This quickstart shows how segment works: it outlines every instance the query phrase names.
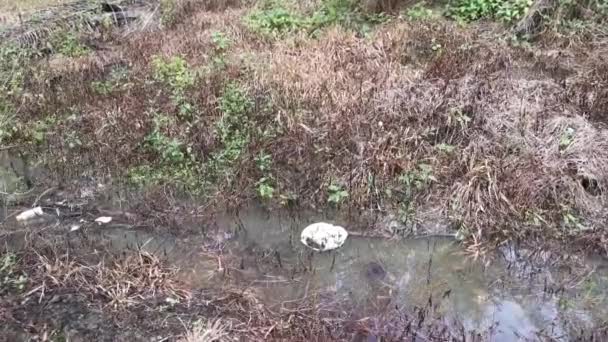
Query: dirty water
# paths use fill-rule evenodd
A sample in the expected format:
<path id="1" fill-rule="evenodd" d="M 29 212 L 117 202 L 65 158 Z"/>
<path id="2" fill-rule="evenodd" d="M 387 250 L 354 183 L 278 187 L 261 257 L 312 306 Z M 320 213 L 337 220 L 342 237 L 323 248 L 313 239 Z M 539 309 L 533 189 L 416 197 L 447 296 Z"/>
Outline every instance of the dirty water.
<path id="1" fill-rule="evenodd" d="M 205 289 L 232 285 L 250 288 L 271 309 L 320 294 L 331 303 L 347 303 L 360 318 L 390 314 L 394 309 L 432 308 L 432 315 L 451 322 L 458 322 L 469 332 L 492 332 L 494 341 L 532 340 L 543 339 L 567 341 L 581 331 L 593 329 L 606 323 L 608 315 L 608 263 L 601 259 L 586 259 L 584 269 L 555 267 L 551 263 L 553 255 L 543 255 L 544 264 L 527 260 L 527 256 L 514 248 L 502 248 L 492 262 L 485 264 L 467 257 L 462 247 L 451 237 L 432 236 L 401 240 L 351 235 L 340 249 L 323 253 L 314 252 L 299 242 L 300 231 L 311 222 L 325 221 L 349 228 L 349 222 L 336 213 L 300 212 L 271 212 L 257 205 L 252 205 L 237 212 L 218 216 L 210 226 L 201 228 L 201 233 L 182 236 L 136 228 L 127 224 L 113 223 L 101 226 L 92 224 L 69 233 L 68 222 L 63 222 L 69 243 L 86 246 L 85 242 L 95 241 L 114 253 L 141 250 L 165 257 L 180 270 L 179 279 L 194 289 Z M 5 189 L 16 186 L 16 177 L 3 177 Z M 18 245 L 19 238 L 8 238 L 3 243 Z"/>
<path id="2" fill-rule="evenodd" d="M 567 342 L 573 334 L 600 326 L 607 316 L 608 272 L 604 261 L 589 260 L 589 270 L 565 270 L 560 268 L 532 266 L 512 249 L 504 249 L 492 263 L 484 264 L 466 257 L 462 248 L 454 239 L 443 237 L 423 237 L 406 240 L 394 240 L 350 235 L 344 246 L 336 251 L 321 253 L 313 252 L 299 242 L 299 234 L 306 225 L 321 220 L 348 226 L 346 222 L 334 222 L 326 215 L 299 212 L 297 216 L 287 213 L 270 212 L 254 204 L 236 214 L 219 217 L 213 226 L 203 234 L 179 238 L 168 234 L 156 234 L 120 225 L 91 229 L 81 235 L 106 241 L 112 251 L 141 250 L 165 256 L 180 269 L 179 278 L 196 290 L 230 285 L 248 286 L 272 309 L 321 293 L 332 303 L 347 303 L 361 317 L 384 315 L 395 309 L 409 309 L 432 307 L 433 315 L 451 322 L 458 322 L 470 332 L 492 332 L 492 341 L 534 340 L 545 338 Z"/>

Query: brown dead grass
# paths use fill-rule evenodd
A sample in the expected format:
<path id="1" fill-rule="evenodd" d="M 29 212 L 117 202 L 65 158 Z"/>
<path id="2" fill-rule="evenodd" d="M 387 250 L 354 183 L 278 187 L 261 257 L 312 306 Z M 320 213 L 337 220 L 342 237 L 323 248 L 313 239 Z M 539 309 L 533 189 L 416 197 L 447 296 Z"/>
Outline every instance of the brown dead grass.
<path id="1" fill-rule="evenodd" d="M 436 181 L 413 194 L 413 207 L 433 204 L 449 217 L 454 226 L 472 234 L 471 241 L 495 242 L 541 235 L 552 239 L 584 236 L 583 227 L 596 229 L 592 234 L 604 234 L 608 162 L 606 120 L 608 79 L 604 65 L 608 44 L 604 35 L 581 41 L 568 37 L 548 36 L 533 48 L 511 46 L 503 39 L 504 29 L 490 25 L 460 27 L 447 21 L 406 22 L 398 19 L 379 26 L 372 37 L 364 38 L 338 27 L 329 28 L 317 39 L 295 34 L 283 40 L 261 39 L 249 31 L 240 20 L 249 9 L 243 4 L 208 12 L 192 7 L 174 27 L 163 31 L 137 33 L 115 47 L 117 58 L 130 67 L 132 88 L 104 96 L 93 93 L 89 84 L 108 71 L 97 62 L 86 62 L 85 67 L 62 72 L 54 90 L 42 76 L 31 88 L 46 95 L 22 99 L 22 116 L 36 118 L 42 113 L 56 113 L 76 108 L 81 118 L 64 126 L 61 130 L 78 132 L 85 142 L 78 150 L 65 149 L 61 134 L 49 141 L 57 160 L 73 162 L 63 173 L 91 167 L 112 172 L 155 160 L 140 148 L 143 138 L 150 132 L 153 110 L 175 115 L 176 110 L 161 86 L 150 81 L 150 59 L 155 55 L 183 55 L 194 68 L 206 68 L 212 61 L 212 32 L 222 31 L 231 39 L 227 70 L 204 73 L 188 96 L 199 111 L 195 123 L 178 122 L 168 133 L 190 144 L 198 160 L 204 163 L 220 146 L 213 128 L 219 117 L 218 100 L 227 81 L 238 81 L 256 102 L 252 119 L 258 127 L 274 127 L 281 133 L 269 140 L 257 134 L 234 168 L 236 174 L 229 184 L 218 184 L 217 203 L 251 196 L 260 175 L 252 158 L 262 150 L 272 155 L 277 192 L 296 194 L 301 205 L 326 205 L 328 183 L 339 182 L 349 191 L 349 207 L 387 211 L 397 210 L 398 201 L 385 195 L 385 190 L 401 189 L 396 178 L 423 163 L 431 165 Z M 581 222 L 575 227 L 564 225 L 565 216 L 572 215 Z M 574 131 L 570 144 L 559 145 L 568 130 Z M 441 144 L 454 146 L 454 153 L 437 152 Z M 597 247 L 606 250 L 605 239 L 598 239 Z M 540 218 L 540 228 L 530 217 Z"/>

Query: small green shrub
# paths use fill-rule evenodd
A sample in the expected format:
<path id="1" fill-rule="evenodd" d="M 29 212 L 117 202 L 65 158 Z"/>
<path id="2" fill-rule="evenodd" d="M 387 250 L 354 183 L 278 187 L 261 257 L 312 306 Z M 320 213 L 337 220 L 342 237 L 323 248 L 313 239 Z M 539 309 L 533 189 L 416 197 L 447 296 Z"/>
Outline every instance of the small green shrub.
<path id="1" fill-rule="evenodd" d="M 13 253 L 8 252 L 4 252 L 0 257 L 0 295 L 5 294 L 10 291 L 15 291 L 22 292 L 27 284 L 28 279 L 27 275 L 17 270 L 17 256 Z"/>
<path id="2" fill-rule="evenodd" d="M 448 6 L 447 15 L 453 18 L 464 21 L 469 22 L 481 19 L 496 19 L 508 23 L 514 22 L 526 14 L 533 2 L 532 0 L 458 0 Z"/>
<path id="3" fill-rule="evenodd" d="M 277 5 L 267 9 L 255 11 L 246 17 L 246 24 L 254 31 L 267 35 L 279 35 L 298 30 L 306 26 L 306 22 L 303 17 L 278 5 Z"/>
<path id="4" fill-rule="evenodd" d="M 264 177 L 258 181 L 257 186 L 257 192 L 260 197 L 260 198 L 268 200 L 268 199 L 273 199 L 275 190 L 274 186 L 272 186 L 271 181 L 272 181 L 270 178 Z"/>
<path id="5" fill-rule="evenodd" d="M 244 90 L 240 88 L 237 84 L 231 83 L 224 90 L 219 104 L 219 108 L 222 112 L 222 116 L 216 124 L 215 130 L 222 145 L 220 149 L 213 153 L 210 164 L 209 173 L 213 176 L 217 176 L 222 173 L 227 173 L 229 168 L 243 153 L 250 140 L 250 133 L 252 124 L 248 114 L 253 106 L 253 101 L 249 98 Z"/>
<path id="6" fill-rule="evenodd" d="M 221 70 L 225 68 L 227 64 L 226 59 L 226 52 L 230 46 L 230 40 L 221 32 L 214 32 L 212 35 L 212 42 L 214 46 L 214 52 L 213 63 L 214 67 Z"/>
<path id="7" fill-rule="evenodd" d="M 162 25 L 169 27 L 175 25 L 178 21 L 178 17 L 179 7 L 178 0 L 160 0 L 159 7 L 160 14 L 160 18 Z"/>
<path id="8" fill-rule="evenodd" d="M 342 186 L 338 184 L 333 183 L 329 185 L 328 190 L 328 202 L 336 205 L 342 203 L 349 195 L 348 191 L 344 190 Z"/>
<path id="9" fill-rule="evenodd" d="M 187 62 L 180 56 L 175 56 L 168 59 L 157 56 L 152 59 L 153 75 L 154 79 L 168 87 L 171 93 L 171 97 L 173 104 L 177 107 L 178 115 L 184 119 L 190 120 L 194 111 L 192 104 L 188 102 L 186 94 L 190 87 L 194 85 L 196 79 L 195 74 L 191 69 Z"/>
<path id="10" fill-rule="evenodd" d="M 409 8 L 406 12 L 406 17 L 410 20 L 414 21 L 416 20 L 420 20 L 432 18 L 434 14 L 433 10 L 426 7 L 426 2 L 422 1 Z"/>
<path id="11" fill-rule="evenodd" d="M 562 151 L 566 150 L 574 141 L 575 137 L 575 130 L 571 127 L 567 127 L 561 135 L 559 141 L 559 150 Z"/>
<path id="12" fill-rule="evenodd" d="M 274 193 L 275 189 L 273 185 L 274 180 L 270 173 L 272 166 L 272 156 L 262 151 L 255 159 L 255 162 L 258 169 L 264 176 L 257 182 L 257 192 L 261 199 L 271 199 L 274 197 Z"/>
<path id="13" fill-rule="evenodd" d="M 54 39 L 56 46 L 57 52 L 67 57 L 80 57 L 85 55 L 89 53 L 90 49 L 88 47 L 81 43 L 78 37 L 75 33 L 71 32 L 62 32 Z"/>
<path id="14" fill-rule="evenodd" d="M 186 89 L 194 84 L 195 76 L 193 72 L 191 72 L 189 65 L 181 56 L 175 56 L 168 59 L 159 56 L 155 56 L 152 61 L 153 71 L 153 78 L 169 87 L 175 93 L 183 93 Z"/>
<path id="15" fill-rule="evenodd" d="M 319 30 L 326 27 L 334 25 L 340 25 L 348 29 L 364 33 L 368 32 L 372 25 L 384 22 L 388 17 L 383 14 L 367 14 L 359 10 L 355 3 L 348 0 L 323 0 L 315 11 L 307 15 L 297 13 L 284 7 L 281 3 L 275 2 L 264 8 L 255 11 L 246 17 L 246 23 L 253 30 L 262 34 L 278 36 L 284 34 L 301 30 L 305 30 L 314 35 Z"/>
<path id="16" fill-rule="evenodd" d="M 92 89 L 99 95 L 108 95 L 117 90 L 125 90 L 132 86 L 132 84 L 128 82 L 128 70 L 124 68 L 114 68 L 110 73 L 106 80 L 98 81 L 93 81 L 91 84 Z"/>
<path id="17" fill-rule="evenodd" d="M 152 131 L 144 140 L 148 147 L 158 155 L 163 163 L 181 164 L 187 161 L 187 155 L 185 146 L 181 141 L 176 138 L 171 138 L 165 135 L 162 131 L 163 127 L 168 123 L 169 118 L 163 115 L 155 115 L 154 120 L 154 126 Z"/>

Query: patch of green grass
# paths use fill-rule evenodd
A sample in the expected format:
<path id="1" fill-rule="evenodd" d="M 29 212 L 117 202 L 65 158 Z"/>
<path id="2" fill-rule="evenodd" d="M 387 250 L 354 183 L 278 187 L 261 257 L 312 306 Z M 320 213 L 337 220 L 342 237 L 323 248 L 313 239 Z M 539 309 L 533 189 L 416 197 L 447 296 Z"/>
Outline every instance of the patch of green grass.
<path id="1" fill-rule="evenodd" d="M 196 74 L 188 64 L 185 59 L 179 56 L 174 56 L 168 59 L 156 55 L 152 60 L 153 75 L 154 79 L 167 87 L 171 94 L 171 99 L 178 111 L 178 115 L 182 118 L 188 120 L 192 119 L 192 115 L 194 110 L 193 106 L 187 99 L 187 91 L 194 85 L 196 78 Z"/>
<path id="2" fill-rule="evenodd" d="M 431 18 L 435 16 L 435 12 L 431 9 L 427 7 L 427 4 L 424 0 L 407 9 L 405 14 L 408 19 L 412 21 L 418 20 L 422 20 Z"/>
<path id="3" fill-rule="evenodd" d="M 298 30 L 307 26 L 304 17 L 279 5 L 276 5 L 270 8 L 261 10 L 257 10 L 248 15 L 245 20 L 247 25 L 254 31 L 266 35 L 280 35 Z"/>
<path id="4" fill-rule="evenodd" d="M 162 163 L 181 164 L 190 160 L 188 151 L 184 143 L 176 138 L 171 138 L 163 133 L 163 128 L 168 125 L 170 120 L 168 116 L 160 114 L 155 114 L 153 121 L 153 131 L 146 137 L 144 141 L 146 145 L 151 150 L 159 157 Z"/>
<path id="5" fill-rule="evenodd" d="M 426 188 L 433 182 L 437 181 L 433 174 L 433 169 L 431 165 L 420 163 L 416 168 L 401 175 L 398 177 L 399 186 L 396 192 L 400 195 L 397 200 L 399 207 L 398 211 L 400 221 L 406 225 L 413 222 L 416 210 L 415 209 L 415 197 L 416 193 L 422 191 Z"/>
<path id="6" fill-rule="evenodd" d="M 455 19 L 467 22 L 483 19 L 496 19 L 507 23 L 511 23 L 519 19 L 526 14 L 533 2 L 532 0 L 458 0 L 448 4 L 447 15 Z"/>
<path id="7" fill-rule="evenodd" d="M 222 147 L 212 155 L 209 167 L 210 174 L 216 177 L 220 174 L 230 175 L 229 169 L 232 165 L 243 153 L 250 140 L 252 124 L 248 115 L 253 106 L 253 102 L 242 88 L 235 83 L 231 83 L 224 89 L 219 106 L 222 116 L 216 125 L 215 129 L 221 143 Z"/>
<path id="8" fill-rule="evenodd" d="M 75 33 L 68 31 L 58 32 L 52 40 L 57 52 L 67 57 L 79 57 L 84 56 L 90 52 L 90 50 L 88 47 L 81 43 L 79 37 Z"/>
<path id="9" fill-rule="evenodd" d="M 340 185 L 335 183 L 331 183 L 327 189 L 328 193 L 328 202 L 335 205 L 338 205 L 345 201 L 349 196 L 349 193 Z"/>
<path id="10" fill-rule="evenodd" d="M 114 68 L 110 73 L 107 79 L 99 81 L 93 81 L 91 84 L 92 89 L 98 94 L 103 95 L 108 95 L 112 93 L 117 90 L 125 90 L 131 87 L 133 85 L 128 81 L 129 75 L 128 69 L 124 68 Z"/>
<path id="11" fill-rule="evenodd" d="M 18 270 L 18 263 L 17 256 L 13 253 L 9 252 L 5 252 L 0 255 L 0 296 L 11 291 L 15 291 L 22 292 L 27 284 L 28 276 Z"/>
<path id="12" fill-rule="evenodd" d="M 263 175 L 257 183 L 256 186 L 257 192 L 260 198 L 265 199 L 272 199 L 274 196 L 275 188 L 273 184 L 274 180 L 270 173 L 272 166 L 272 156 L 262 151 L 255 159 L 255 162 L 258 169 Z"/>
<path id="13" fill-rule="evenodd" d="M 213 64 L 214 68 L 221 70 L 225 69 L 227 65 L 226 58 L 226 53 L 230 46 L 231 42 L 226 35 L 219 31 L 212 34 L 212 42 L 214 47 L 214 51 Z"/>
<path id="14" fill-rule="evenodd" d="M 363 33 L 369 32 L 373 25 L 383 22 L 389 17 L 383 14 L 370 14 L 360 11 L 356 4 L 348 0 L 324 0 L 314 12 L 306 14 L 297 12 L 286 7 L 281 3 L 277 2 L 273 2 L 261 9 L 256 10 L 246 17 L 245 22 L 252 30 L 265 35 L 276 36 L 280 36 L 284 34 L 301 30 L 307 31 L 313 35 L 323 28 L 335 25 L 339 25 L 351 30 Z"/>

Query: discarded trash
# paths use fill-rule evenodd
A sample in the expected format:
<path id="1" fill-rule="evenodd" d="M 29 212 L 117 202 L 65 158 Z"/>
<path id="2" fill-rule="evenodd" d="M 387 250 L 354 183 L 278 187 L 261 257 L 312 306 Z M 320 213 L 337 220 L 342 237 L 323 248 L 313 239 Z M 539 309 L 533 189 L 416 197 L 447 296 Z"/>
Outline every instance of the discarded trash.
<path id="1" fill-rule="evenodd" d="M 70 232 L 73 232 L 79 230 L 81 227 L 81 225 L 77 225 L 75 224 L 70 227 Z"/>
<path id="2" fill-rule="evenodd" d="M 326 251 L 335 249 L 341 247 L 344 243 L 348 235 L 347 231 L 342 227 L 323 222 L 319 223 L 315 223 L 308 226 L 301 232 L 301 242 L 305 245 L 316 251 Z"/>
<path id="3" fill-rule="evenodd" d="M 27 210 L 23 212 L 16 216 L 16 220 L 21 222 L 28 221 L 40 216 L 44 215 L 44 213 L 41 207 L 35 207 L 35 208 Z"/>
<path id="4" fill-rule="evenodd" d="M 111 222 L 112 221 L 112 217 L 109 217 L 104 216 L 100 217 L 99 216 L 96 220 L 95 218 L 95 222 L 101 225 L 102 224 L 106 224 Z"/>

